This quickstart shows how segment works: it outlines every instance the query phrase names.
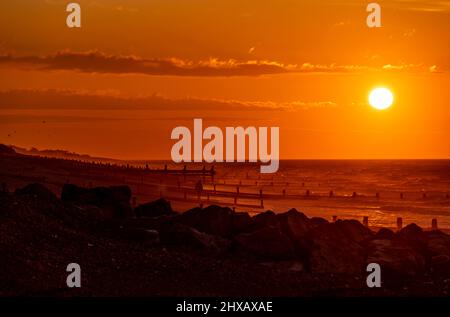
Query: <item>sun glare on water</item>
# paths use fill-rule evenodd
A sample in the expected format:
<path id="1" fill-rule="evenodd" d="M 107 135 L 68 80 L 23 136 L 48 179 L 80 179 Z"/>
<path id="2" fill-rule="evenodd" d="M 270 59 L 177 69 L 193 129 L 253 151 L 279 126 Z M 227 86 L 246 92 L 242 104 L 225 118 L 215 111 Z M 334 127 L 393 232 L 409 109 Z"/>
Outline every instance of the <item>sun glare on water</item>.
<path id="1" fill-rule="evenodd" d="M 385 88 L 376 88 L 371 91 L 369 95 L 369 104 L 374 108 L 379 110 L 383 110 L 388 108 L 392 105 L 393 101 L 393 95 L 389 89 Z"/>

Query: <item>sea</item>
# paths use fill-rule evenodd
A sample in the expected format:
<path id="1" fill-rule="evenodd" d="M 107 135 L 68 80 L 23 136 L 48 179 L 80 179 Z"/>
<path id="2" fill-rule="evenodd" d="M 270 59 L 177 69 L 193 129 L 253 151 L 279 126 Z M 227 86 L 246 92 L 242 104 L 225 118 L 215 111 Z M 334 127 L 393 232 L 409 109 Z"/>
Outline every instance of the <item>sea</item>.
<path id="1" fill-rule="evenodd" d="M 222 204 L 232 206 L 238 211 L 257 213 L 268 210 L 278 213 L 294 208 L 304 213 L 309 217 L 321 217 L 328 220 L 337 219 L 356 219 L 362 221 L 366 216 L 370 227 L 397 227 L 398 218 L 401 218 L 403 226 L 411 223 L 415 223 L 426 229 L 431 227 L 434 218 L 439 228 L 450 229 L 450 160 L 285 160 L 280 162 L 279 172 L 271 174 L 261 174 L 259 164 L 249 163 L 218 163 L 205 165 L 206 170 L 213 166 L 216 173 L 214 179 L 198 177 L 203 183 L 204 189 L 211 191 L 214 187 L 217 192 L 235 194 L 222 197 L 220 195 L 208 197 L 208 203 Z M 145 162 L 153 166 L 168 165 L 168 169 L 182 169 L 184 164 L 176 164 L 168 162 Z M 188 163 L 186 169 L 202 169 L 204 164 Z M 206 202 L 203 196 L 202 201 Z"/>

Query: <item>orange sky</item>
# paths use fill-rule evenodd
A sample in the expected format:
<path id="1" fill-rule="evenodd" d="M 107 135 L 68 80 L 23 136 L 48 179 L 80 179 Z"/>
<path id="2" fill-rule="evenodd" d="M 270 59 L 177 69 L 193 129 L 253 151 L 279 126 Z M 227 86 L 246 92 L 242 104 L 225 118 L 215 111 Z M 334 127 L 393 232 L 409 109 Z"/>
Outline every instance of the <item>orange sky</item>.
<path id="1" fill-rule="evenodd" d="M 448 118 L 450 114 L 450 1 L 377 1 L 382 7 L 382 28 L 369 29 L 366 25 L 365 1 L 233 0 L 150 1 L 80 0 L 82 15 L 82 29 L 67 29 L 65 6 L 69 0 L 0 1 L 0 142 L 27 147 L 57 148 L 100 156 L 131 159 L 170 158 L 170 130 L 179 125 L 192 126 L 193 117 L 204 118 L 204 125 L 229 126 L 280 126 L 280 159 L 305 158 L 450 158 Z M 393 106 L 384 112 L 375 110 L 367 104 L 368 93 L 376 86 L 388 86 L 396 96 Z"/>

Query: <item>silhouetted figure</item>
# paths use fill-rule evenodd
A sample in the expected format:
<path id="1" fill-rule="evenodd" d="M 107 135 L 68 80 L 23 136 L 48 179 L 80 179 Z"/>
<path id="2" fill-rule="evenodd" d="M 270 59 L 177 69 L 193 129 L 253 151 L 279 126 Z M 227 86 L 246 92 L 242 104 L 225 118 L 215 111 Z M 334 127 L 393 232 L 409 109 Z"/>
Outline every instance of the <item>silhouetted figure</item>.
<path id="1" fill-rule="evenodd" d="M 198 180 L 195 186 L 195 190 L 197 191 L 198 196 L 198 200 L 200 201 L 202 190 L 203 192 L 203 186 L 201 180 Z"/>

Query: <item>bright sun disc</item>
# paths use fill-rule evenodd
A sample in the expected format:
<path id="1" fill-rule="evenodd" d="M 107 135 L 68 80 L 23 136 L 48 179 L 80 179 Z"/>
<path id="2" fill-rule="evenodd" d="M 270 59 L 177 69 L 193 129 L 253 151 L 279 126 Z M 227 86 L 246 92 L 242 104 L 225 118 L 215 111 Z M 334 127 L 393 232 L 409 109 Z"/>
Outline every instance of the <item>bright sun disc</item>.
<path id="1" fill-rule="evenodd" d="M 393 102 L 393 96 L 390 90 L 386 88 L 377 88 L 373 90 L 372 90 L 369 96 L 369 102 L 371 106 L 379 110 L 383 110 L 389 108 Z"/>

